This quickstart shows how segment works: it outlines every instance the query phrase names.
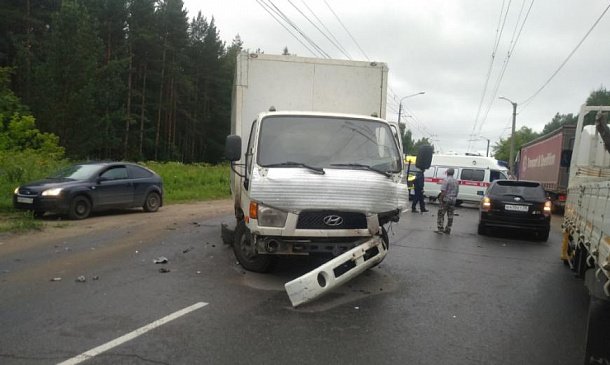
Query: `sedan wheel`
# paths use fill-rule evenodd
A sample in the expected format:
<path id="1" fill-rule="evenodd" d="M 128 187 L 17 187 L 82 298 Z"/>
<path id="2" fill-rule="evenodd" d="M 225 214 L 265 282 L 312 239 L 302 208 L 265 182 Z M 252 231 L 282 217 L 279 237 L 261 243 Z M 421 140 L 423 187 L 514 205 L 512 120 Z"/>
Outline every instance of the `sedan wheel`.
<path id="1" fill-rule="evenodd" d="M 81 195 L 76 197 L 72 199 L 70 206 L 69 215 L 68 213 L 70 219 L 78 220 L 87 218 L 90 214 L 91 210 L 91 204 L 89 200 L 85 197 Z"/>
<path id="2" fill-rule="evenodd" d="M 156 192 L 150 192 L 147 196 L 144 203 L 143 207 L 144 211 L 149 212 L 157 212 L 161 204 L 161 200 L 160 195 Z"/>

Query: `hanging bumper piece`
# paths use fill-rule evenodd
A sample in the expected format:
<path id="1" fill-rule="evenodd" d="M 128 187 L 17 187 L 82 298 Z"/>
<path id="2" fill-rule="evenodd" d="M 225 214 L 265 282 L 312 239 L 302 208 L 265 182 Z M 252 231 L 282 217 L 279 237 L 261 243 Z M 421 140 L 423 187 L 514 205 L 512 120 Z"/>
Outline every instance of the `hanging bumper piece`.
<path id="1" fill-rule="evenodd" d="M 378 236 L 374 236 L 369 240 L 358 246 L 340 255 L 317 268 L 285 284 L 285 289 L 293 306 L 294 307 L 310 301 L 317 298 L 352 279 L 362 273 L 366 270 L 378 264 L 383 260 L 387 253 L 387 248 L 384 244 L 382 237 Z"/>

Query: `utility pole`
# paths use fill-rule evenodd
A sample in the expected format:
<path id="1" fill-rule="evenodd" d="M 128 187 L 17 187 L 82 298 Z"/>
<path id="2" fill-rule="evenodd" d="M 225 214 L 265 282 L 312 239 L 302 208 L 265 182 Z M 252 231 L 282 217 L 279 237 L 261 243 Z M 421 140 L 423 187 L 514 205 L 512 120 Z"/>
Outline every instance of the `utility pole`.
<path id="1" fill-rule="evenodd" d="M 510 171 L 513 175 L 515 171 L 514 167 L 515 145 L 515 132 L 517 108 L 517 103 L 503 96 L 502 96 L 498 99 L 503 99 L 511 103 L 513 108 L 512 121 L 511 141 L 510 148 L 509 161 Z"/>
<path id="2" fill-rule="evenodd" d="M 400 99 L 399 104 L 398 120 L 398 124 L 400 124 L 401 120 L 402 108 L 402 101 L 407 98 L 423 94 L 425 94 L 425 91 L 424 91 L 413 94 L 409 95 L 408 95 Z"/>

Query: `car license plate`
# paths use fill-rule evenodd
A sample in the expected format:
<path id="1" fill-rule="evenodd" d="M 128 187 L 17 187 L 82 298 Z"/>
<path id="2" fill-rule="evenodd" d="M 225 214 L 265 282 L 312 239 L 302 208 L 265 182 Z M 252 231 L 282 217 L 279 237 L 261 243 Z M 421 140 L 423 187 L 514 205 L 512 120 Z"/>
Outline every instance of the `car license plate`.
<path id="1" fill-rule="evenodd" d="M 509 211 L 513 211 L 526 212 L 529 210 L 529 207 L 525 205 L 516 205 L 506 204 L 505 206 L 505 210 Z"/>
<path id="2" fill-rule="evenodd" d="M 22 203 L 28 204 L 32 204 L 33 202 L 33 198 L 23 197 L 17 197 L 17 202 Z"/>

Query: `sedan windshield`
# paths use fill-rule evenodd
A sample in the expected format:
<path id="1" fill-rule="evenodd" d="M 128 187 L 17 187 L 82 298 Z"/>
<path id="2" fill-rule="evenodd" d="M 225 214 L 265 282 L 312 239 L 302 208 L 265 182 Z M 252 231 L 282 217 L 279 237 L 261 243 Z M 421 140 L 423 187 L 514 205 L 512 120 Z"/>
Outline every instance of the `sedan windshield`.
<path id="1" fill-rule="evenodd" d="M 100 167 L 95 165 L 74 165 L 59 171 L 49 177 L 51 178 L 60 179 L 85 180 L 90 178 L 98 171 Z"/>
<path id="2" fill-rule="evenodd" d="M 401 158 L 397 144 L 389 126 L 382 122 L 360 119 L 333 117 L 309 116 L 271 116 L 264 119 L 261 124 L 258 147 L 258 164 L 262 166 L 282 166 L 286 167 L 301 164 L 310 168 L 360 169 L 380 172 L 384 174 L 391 172 L 400 172 L 401 164 Z"/>

